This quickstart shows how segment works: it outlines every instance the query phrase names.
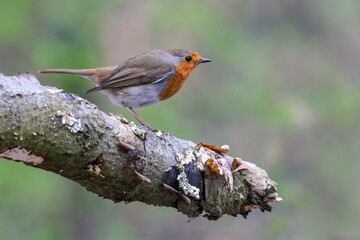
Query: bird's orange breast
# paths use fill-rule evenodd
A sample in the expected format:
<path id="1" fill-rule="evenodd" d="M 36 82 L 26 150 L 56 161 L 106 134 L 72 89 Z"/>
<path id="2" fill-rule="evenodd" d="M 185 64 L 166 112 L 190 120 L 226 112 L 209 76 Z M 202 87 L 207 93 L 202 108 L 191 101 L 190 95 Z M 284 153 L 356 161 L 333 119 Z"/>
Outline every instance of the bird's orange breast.
<path id="1" fill-rule="evenodd" d="M 185 82 L 187 78 L 195 67 L 195 64 L 193 64 L 186 62 L 180 62 L 176 70 L 176 73 L 174 77 L 167 80 L 168 81 L 166 85 L 159 95 L 159 99 L 162 101 L 167 99 L 171 97 L 179 91 Z"/>

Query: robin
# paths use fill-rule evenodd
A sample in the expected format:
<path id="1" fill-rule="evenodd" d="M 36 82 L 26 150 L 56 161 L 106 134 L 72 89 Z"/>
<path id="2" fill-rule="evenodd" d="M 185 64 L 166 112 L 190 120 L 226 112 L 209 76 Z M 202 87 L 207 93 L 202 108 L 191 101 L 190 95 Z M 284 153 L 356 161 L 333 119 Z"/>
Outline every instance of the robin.
<path id="1" fill-rule="evenodd" d="M 165 50 L 155 50 L 132 57 L 119 65 L 115 66 L 76 70 L 70 69 L 54 69 L 40 70 L 39 73 L 58 73 L 78 75 L 91 80 L 96 83 L 96 87 L 90 89 L 84 93 L 100 91 L 108 96 L 114 104 L 124 107 L 143 125 L 151 129 L 149 125 L 132 109 L 135 108 L 142 108 L 147 106 L 156 104 L 169 98 L 176 94 L 180 89 L 189 75 L 198 64 L 202 63 L 211 62 L 211 60 L 206 58 L 201 57 L 198 53 L 183 49 L 167 49 Z"/>

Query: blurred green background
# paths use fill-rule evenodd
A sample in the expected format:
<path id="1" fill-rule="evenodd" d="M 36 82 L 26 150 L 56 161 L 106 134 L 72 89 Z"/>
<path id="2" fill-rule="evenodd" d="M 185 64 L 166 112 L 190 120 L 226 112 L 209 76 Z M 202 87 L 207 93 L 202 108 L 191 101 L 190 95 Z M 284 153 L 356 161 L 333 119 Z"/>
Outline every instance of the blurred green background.
<path id="1" fill-rule="evenodd" d="M 196 142 L 203 141 L 220 145 L 230 144 L 230 154 L 255 163 L 268 171 L 271 178 L 280 184 L 279 190 L 284 202 L 274 205 L 273 213 L 262 213 L 256 210 L 245 220 L 241 217 L 224 217 L 214 223 L 201 218 L 190 221 L 176 210 L 144 205 L 140 203 L 115 204 L 86 191 L 76 184 L 59 176 L 6 160 L 0 160 L 0 239 L 223 239 L 360 239 L 360 186 L 358 178 L 360 167 L 360 5 L 358 0 L 288 0 L 156 1 L 108 1 L 0 0 L 0 72 L 10 76 L 22 70 L 32 72 L 46 85 L 58 86 L 69 92 L 76 93 L 96 104 L 105 112 L 120 113 L 132 119 L 124 109 L 111 105 L 106 96 L 99 93 L 83 95 L 84 91 L 93 86 L 91 82 L 78 77 L 58 75 L 40 76 L 36 71 L 46 68 L 87 68 L 119 64 L 129 57 L 152 49 L 171 48 L 185 48 L 197 51 L 203 56 L 213 59 L 212 63 L 198 67 L 178 94 L 166 102 L 139 111 L 143 118 L 153 127 Z"/>

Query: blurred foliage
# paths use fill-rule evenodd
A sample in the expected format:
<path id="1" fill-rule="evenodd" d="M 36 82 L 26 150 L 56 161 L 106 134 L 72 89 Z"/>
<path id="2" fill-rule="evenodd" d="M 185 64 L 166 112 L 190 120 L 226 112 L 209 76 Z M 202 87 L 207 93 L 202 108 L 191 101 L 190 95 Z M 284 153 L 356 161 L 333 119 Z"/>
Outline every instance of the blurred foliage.
<path id="1" fill-rule="evenodd" d="M 134 204 L 114 204 L 87 192 L 73 183 L 56 175 L 6 161 L 0 160 L 0 239 L 210 239 L 360 239 L 358 223 L 360 215 L 358 182 L 360 134 L 360 83 L 358 79 L 360 72 L 360 6 L 357 0 L 329 1 L 322 0 L 312 1 L 308 0 L 180 1 L 90 1 L 0 0 L 0 71 L 9 76 L 19 71 L 28 71 L 43 79 L 43 84 L 57 86 L 95 102 L 103 111 L 123 114 L 132 119 L 124 110 L 113 105 L 101 94 L 82 95 L 84 91 L 94 85 L 88 81 L 74 76 L 38 76 L 37 71 L 44 68 L 87 68 L 116 64 L 135 54 L 157 48 L 189 48 L 215 60 L 209 65 L 200 66 L 192 75 L 183 89 L 173 98 L 161 104 L 141 110 L 140 114 L 155 128 L 164 130 L 182 138 L 219 144 L 230 144 L 230 153 L 256 163 L 267 170 L 272 179 L 280 184 L 279 190 L 285 202 L 275 205 L 271 215 L 255 212 L 247 219 L 226 217 L 214 223 L 200 218 L 187 223 L 186 218 L 173 210 Z"/>

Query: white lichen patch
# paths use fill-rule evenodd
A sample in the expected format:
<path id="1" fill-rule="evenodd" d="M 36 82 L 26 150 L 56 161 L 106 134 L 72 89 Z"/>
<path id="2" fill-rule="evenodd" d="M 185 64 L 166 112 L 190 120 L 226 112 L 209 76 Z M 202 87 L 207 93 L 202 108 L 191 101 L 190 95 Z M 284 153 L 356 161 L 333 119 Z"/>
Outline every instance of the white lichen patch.
<path id="1" fill-rule="evenodd" d="M 1 153 L 0 152 L 0 157 L 4 157 L 5 158 L 14 160 L 21 161 L 25 163 L 33 165 L 37 165 L 41 164 L 44 160 L 41 156 L 38 156 L 31 153 L 31 152 L 24 148 L 20 146 L 19 147 L 7 150 Z"/>
<path id="2" fill-rule="evenodd" d="M 67 126 L 71 133 L 83 132 L 83 128 L 82 123 L 80 118 L 76 119 L 72 113 L 63 113 L 63 112 L 59 110 L 56 112 L 56 116 L 58 117 L 62 117 L 61 122 L 62 124 Z"/>
<path id="3" fill-rule="evenodd" d="M 200 189 L 190 184 L 184 171 L 183 171 L 178 174 L 177 179 L 179 184 L 179 188 L 183 191 L 186 196 L 190 196 L 196 199 L 200 199 Z"/>
<path id="4" fill-rule="evenodd" d="M 190 196 L 196 199 L 200 199 L 200 189 L 190 184 L 185 172 L 185 165 L 186 165 L 196 160 L 195 155 L 194 157 L 193 149 L 189 149 L 184 153 L 186 154 L 176 153 L 176 166 L 178 170 L 177 181 L 178 179 L 179 187 L 183 192 L 186 196 Z"/>
<path id="5" fill-rule="evenodd" d="M 141 139 L 145 139 L 146 134 L 147 134 L 146 130 L 139 128 L 134 122 L 130 122 L 129 124 L 130 128 L 134 134 L 141 138 Z"/>
<path id="6" fill-rule="evenodd" d="M 186 154 L 176 153 L 176 159 L 177 163 L 181 165 L 182 166 L 189 164 L 191 162 L 196 160 L 195 156 L 193 152 L 193 149 L 189 149 L 184 153 Z"/>

